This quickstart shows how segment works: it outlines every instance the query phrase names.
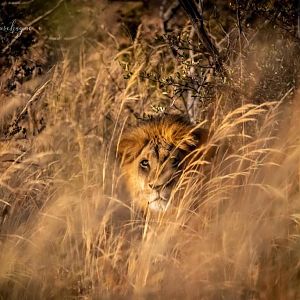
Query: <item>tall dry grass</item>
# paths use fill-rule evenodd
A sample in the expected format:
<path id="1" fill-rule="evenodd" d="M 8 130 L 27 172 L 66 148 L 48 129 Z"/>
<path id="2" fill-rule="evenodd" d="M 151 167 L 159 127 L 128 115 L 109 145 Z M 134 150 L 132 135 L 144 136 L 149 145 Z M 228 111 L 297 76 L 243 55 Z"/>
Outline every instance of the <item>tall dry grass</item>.
<path id="1" fill-rule="evenodd" d="M 133 73 L 126 82 L 118 62 L 129 49 L 114 53 L 116 59 L 111 59 L 112 49 L 104 49 L 98 44 L 98 55 L 93 48 L 92 55 L 82 46 L 78 73 L 74 68 L 68 56 L 54 69 L 51 82 L 40 100 L 47 104 L 44 112 L 47 118 L 47 127 L 41 134 L 26 141 L 3 142 L 1 148 L 0 202 L 2 206 L 0 268 L 0 295 L 2 299 L 64 299 L 70 298 L 99 299 L 153 299 L 296 299 L 300 297 L 299 172 L 299 120 L 290 115 L 299 109 L 296 104 L 284 113 L 279 103 L 247 104 L 222 114 L 224 99 L 220 98 L 213 112 L 211 145 L 220 145 L 229 140 L 230 152 L 222 151 L 206 169 L 205 178 L 199 173 L 204 161 L 194 161 L 194 167 L 183 175 L 178 188 L 186 186 L 175 213 L 156 218 L 140 216 L 132 206 L 123 185 L 115 149 L 124 126 L 133 118 L 127 106 L 143 107 L 146 99 L 164 97 L 155 89 L 149 89 L 147 82 L 140 79 L 138 73 L 145 65 L 140 53 L 133 61 Z M 278 122 L 286 117 L 287 122 Z M 4 159 L 13 154 L 13 159 Z"/>

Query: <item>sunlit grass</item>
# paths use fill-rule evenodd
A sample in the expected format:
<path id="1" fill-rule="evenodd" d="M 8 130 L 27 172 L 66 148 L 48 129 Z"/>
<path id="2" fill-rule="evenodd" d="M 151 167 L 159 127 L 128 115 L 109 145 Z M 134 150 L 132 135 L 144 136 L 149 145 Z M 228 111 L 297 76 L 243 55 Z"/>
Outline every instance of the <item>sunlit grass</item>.
<path id="1" fill-rule="evenodd" d="M 296 117 L 275 132 L 274 125 L 278 120 L 280 105 L 276 103 L 250 104 L 235 108 L 222 115 L 216 114 L 211 123 L 211 136 L 205 152 L 212 146 L 219 146 L 220 150 L 212 162 L 194 160 L 179 181 L 180 199 L 173 198 L 177 205 L 173 212 L 157 218 L 140 214 L 131 203 L 123 184 L 116 149 L 120 135 L 127 123 L 132 122 L 133 116 L 125 109 L 126 105 L 141 106 L 143 95 L 156 97 L 158 92 L 147 87 L 148 83 L 140 79 L 139 72 L 144 66 L 138 58 L 130 69 L 134 71 L 128 80 L 123 79 L 124 73 L 117 60 L 109 59 L 112 49 L 103 50 L 100 56 L 91 57 L 83 49 L 78 73 L 73 70 L 70 59 L 66 58 L 53 71 L 51 83 L 42 98 L 47 105 L 47 128 L 38 136 L 23 146 L 17 141 L 2 145 L 0 156 L 13 155 L 12 162 L 6 162 L 0 175 L 0 201 L 6 209 L 2 211 L 0 265 L 0 294 L 3 299 L 70 298 L 102 299 L 120 297 L 131 298 L 268 299 L 295 299 L 300 296 L 299 261 L 300 257 L 299 216 L 299 158 L 300 154 L 299 129 Z M 116 53 L 114 58 L 120 58 L 124 53 Z"/>

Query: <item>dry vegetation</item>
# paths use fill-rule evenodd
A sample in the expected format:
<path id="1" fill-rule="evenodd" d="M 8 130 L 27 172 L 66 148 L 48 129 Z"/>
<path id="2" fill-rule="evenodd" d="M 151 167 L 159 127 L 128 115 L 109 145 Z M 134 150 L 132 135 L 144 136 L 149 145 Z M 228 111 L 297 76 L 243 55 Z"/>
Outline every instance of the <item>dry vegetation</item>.
<path id="1" fill-rule="evenodd" d="M 95 36 L 81 37 L 75 43 L 79 50 L 76 54 L 64 44 L 60 61 L 46 74 L 28 82 L 27 87 L 1 97 L 0 120 L 0 299 L 153 299 L 300 299 L 300 207 L 299 176 L 300 142 L 299 95 L 296 91 L 296 74 L 299 70 L 293 59 L 298 48 L 296 42 L 286 38 L 280 30 L 275 34 L 267 29 L 251 29 L 239 36 L 237 26 L 225 40 L 227 75 L 215 73 L 206 66 L 198 67 L 206 60 L 202 57 L 176 56 L 167 43 L 171 40 L 154 39 L 154 32 L 161 33 L 153 15 L 148 13 L 131 40 L 122 34 L 108 32 L 109 23 L 101 27 L 101 42 Z M 203 161 L 195 161 L 194 172 L 185 173 L 181 181 L 187 187 L 176 211 L 168 215 L 142 217 L 132 206 L 123 185 L 116 149 L 122 130 L 144 114 L 161 114 L 161 110 L 189 114 L 192 119 L 213 131 L 210 143 L 219 145 L 230 144 L 230 152 L 217 158 L 207 169 L 205 179 L 195 171 L 203 165 Z M 194 42 L 196 38 L 187 17 L 177 32 L 182 38 L 189 36 Z M 261 39 L 266 34 L 274 37 L 270 44 Z M 195 64 L 191 74 L 191 58 Z M 188 209 L 196 203 L 197 210 Z M 177 44 L 173 41 L 173 51 Z"/>

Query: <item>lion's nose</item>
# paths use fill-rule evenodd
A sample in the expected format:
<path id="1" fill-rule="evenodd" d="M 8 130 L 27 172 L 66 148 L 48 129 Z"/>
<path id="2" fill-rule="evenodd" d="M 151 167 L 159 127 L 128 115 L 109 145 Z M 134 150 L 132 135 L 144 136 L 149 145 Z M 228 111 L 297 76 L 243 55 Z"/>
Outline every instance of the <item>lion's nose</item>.
<path id="1" fill-rule="evenodd" d="M 162 186 L 163 185 L 149 183 L 149 187 L 152 189 L 157 190 L 161 188 Z"/>

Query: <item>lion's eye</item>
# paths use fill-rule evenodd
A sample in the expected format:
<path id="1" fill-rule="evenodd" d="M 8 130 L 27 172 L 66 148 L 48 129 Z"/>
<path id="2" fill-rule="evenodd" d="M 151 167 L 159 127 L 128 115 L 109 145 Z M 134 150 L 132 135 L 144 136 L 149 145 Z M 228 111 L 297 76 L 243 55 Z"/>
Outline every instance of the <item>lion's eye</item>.
<path id="1" fill-rule="evenodd" d="M 175 157 L 173 158 L 172 158 L 171 162 L 173 167 L 177 167 L 178 166 L 180 162 L 179 158 Z"/>
<path id="2" fill-rule="evenodd" d="M 145 159 L 141 161 L 140 162 L 140 166 L 145 169 L 149 167 L 149 160 Z"/>

